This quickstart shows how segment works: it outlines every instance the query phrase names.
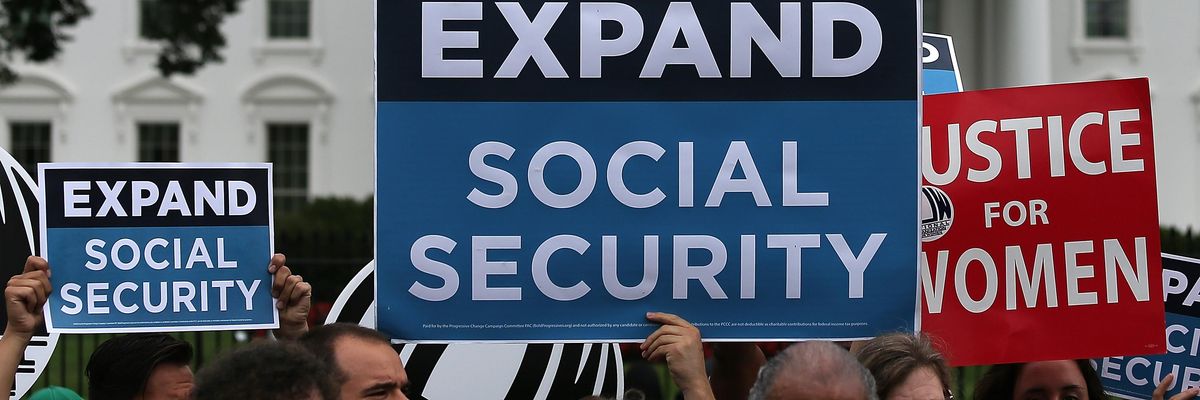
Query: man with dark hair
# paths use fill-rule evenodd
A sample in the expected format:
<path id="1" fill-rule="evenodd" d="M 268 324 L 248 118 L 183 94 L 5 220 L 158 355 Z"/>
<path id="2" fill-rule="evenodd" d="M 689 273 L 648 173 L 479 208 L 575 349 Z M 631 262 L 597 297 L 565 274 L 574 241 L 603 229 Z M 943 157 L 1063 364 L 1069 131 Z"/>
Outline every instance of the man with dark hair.
<path id="1" fill-rule="evenodd" d="M 399 356 L 391 346 L 389 339 L 378 331 L 347 323 L 336 323 L 312 329 L 300 339 L 300 343 L 329 366 L 335 385 L 339 387 L 340 400 L 363 399 L 394 399 L 407 400 L 408 379 Z"/>
<path id="2" fill-rule="evenodd" d="M 792 345 L 770 360 L 759 372 L 759 378 L 752 389 L 749 398 L 753 400 L 799 399 L 856 400 L 876 400 L 874 379 L 866 369 L 848 352 L 832 342 L 822 341 L 808 341 Z"/>
<path id="3" fill-rule="evenodd" d="M 189 365 L 192 359 L 193 352 L 190 344 L 165 334 L 134 334 L 116 337 L 101 343 L 91 355 L 86 368 L 86 374 L 89 381 L 88 398 L 95 400 L 156 399 L 187 399 L 193 385 L 193 376 Z"/>
<path id="4" fill-rule="evenodd" d="M 331 380 L 326 366 L 312 354 L 295 344 L 275 342 L 257 344 L 242 348 L 228 354 L 202 369 L 197 376 L 193 399 L 200 400 L 246 399 L 253 400 L 335 400 L 339 395 Z"/>

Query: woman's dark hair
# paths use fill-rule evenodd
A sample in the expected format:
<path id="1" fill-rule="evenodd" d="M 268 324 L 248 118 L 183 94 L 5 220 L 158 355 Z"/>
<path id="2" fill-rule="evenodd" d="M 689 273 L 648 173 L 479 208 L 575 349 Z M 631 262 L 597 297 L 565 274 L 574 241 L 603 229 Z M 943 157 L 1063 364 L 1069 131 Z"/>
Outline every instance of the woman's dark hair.
<path id="1" fill-rule="evenodd" d="M 944 393 L 949 393 L 950 374 L 944 358 L 933 346 L 929 338 L 923 334 L 893 333 L 877 337 L 866 342 L 855 354 L 860 363 L 870 371 L 876 382 L 876 390 L 880 399 L 886 399 L 890 392 L 915 371 L 922 368 L 928 368 L 939 379 Z"/>
<path id="2" fill-rule="evenodd" d="M 190 344 L 166 334 L 132 334 L 112 338 L 100 344 L 91 355 L 86 367 L 86 375 L 89 381 L 88 398 L 95 400 L 126 400 L 144 392 L 146 383 L 154 369 L 160 364 L 186 365 L 191 362 L 193 352 Z"/>
<path id="3" fill-rule="evenodd" d="M 1002 364 L 992 366 L 976 384 L 974 396 L 975 400 L 1010 400 L 1014 398 L 1017 380 L 1022 370 L 1027 363 L 1015 363 L 1013 364 Z M 1086 390 L 1090 399 L 1099 400 L 1107 398 L 1101 380 L 1088 359 L 1072 360 L 1079 369 L 1087 386 Z"/>
<path id="4" fill-rule="evenodd" d="M 335 400 L 338 396 L 338 389 L 331 379 L 326 365 L 305 349 L 294 343 L 278 342 L 263 342 L 246 346 L 224 355 L 214 362 L 206 366 L 197 374 L 192 400 L 252 399 L 259 400 L 283 400 L 306 399 Z"/>

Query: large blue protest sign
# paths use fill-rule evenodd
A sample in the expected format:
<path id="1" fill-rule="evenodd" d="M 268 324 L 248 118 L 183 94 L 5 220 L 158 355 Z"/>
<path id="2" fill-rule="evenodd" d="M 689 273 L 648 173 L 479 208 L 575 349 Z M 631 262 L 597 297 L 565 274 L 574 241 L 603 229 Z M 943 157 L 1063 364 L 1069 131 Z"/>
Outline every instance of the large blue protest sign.
<path id="1" fill-rule="evenodd" d="M 927 33 L 923 34 L 922 53 L 923 70 L 922 75 L 923 94 L 934 94 L 960 92 L 963 90 L 957 60 L 954 49 L 952 37 L 946 35 Z"/>
<path id="2" fill-rule="evenodd" d="M 559 3 L 382 1 L 377 9 L 377 327 L 404 341 L 539 341 L 642 340 L 656 327 L 644 319 L 647 310 L 681 314 L 714 340 L 762 339 L 865 338 L 881 332 L 915 329 L 920 37 L 916 2 L 878 1 L 848 2 L 653 2 Z"/>
<path id="3" fill-rule="evenodd" d="M 1162 257 L 1163 285 L 1166 313 L 1166 334 L 1167 353 L 1159 355 L 1108 357 L 1094 361 L 1108 393 L 1114 396 L 1127 399 L 1149 399 L 1158 384 L 1169 374 L 1174 374 L 1175 378 L 1166 396 L 1168 398 L 1186 389 L 1200 386 L 1200 260 L 1163 253 Z"/>
<path id="4" fill-rule="evenodd" d="M 271 280 L 267 268 L 273 249 L 271 178 L 270 164 L 39 164 L 42 203 L 41 222 L 41 252 L 51 265 L 54 290 L 45 308 L 48 330 L 66 333 L 141 332 L 277 328 L 279 319 L 270 294 Z"/>

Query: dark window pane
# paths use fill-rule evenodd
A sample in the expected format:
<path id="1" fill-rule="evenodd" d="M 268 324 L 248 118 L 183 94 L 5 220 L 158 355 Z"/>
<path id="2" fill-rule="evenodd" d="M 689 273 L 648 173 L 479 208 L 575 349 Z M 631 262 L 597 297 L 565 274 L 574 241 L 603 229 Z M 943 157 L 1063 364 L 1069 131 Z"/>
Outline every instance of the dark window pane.
<path id="1" fill-rule="evenodd" d="M 170 4 L 163 0 L 139 0 L 139 36 L 145 39 L 161 39 L 167 37 L 165 27 L 171 23 L 169 10 Z"/>
<path id="2" fill-rule="evenodd" d="M 1129 0 L 1087 0 L 1085 14 L 1086 24 L 1086 36 L 1090 38 L 1128 38 L 1129 32 Z"/>
<path id="3" fill-rule="evenodd" d="M 44 162 L 50 162 L 51 140 L 51 123 L 47 121 L 31 121 L 27 122 L 11 122 L 9 128 L 11 139 L 10 153 L 36 180 L 37 163 Z"/>
<path id="4" fill-rule="evenodd" d="M 305 123 L 267 123 L 268 147 L 268 161 L 273 163 L 273 172 L 274 208 L 279 213 L 284 213 L 295 210 L 306 204 L 308 198 L 309 178 L 309 125 Z"/>
<path id="5" fill-rule="evenodd" d="M 138 139 L 138 162 L 180 162 L 180 124 L 171 122 L 165 123 L 137 123 Z"/>
<path id="6" fill-rule="evenodd" d="M 268 0 L 268 37 L 274 39 L 307 39 L 310 34 L 310 0 Z"/>

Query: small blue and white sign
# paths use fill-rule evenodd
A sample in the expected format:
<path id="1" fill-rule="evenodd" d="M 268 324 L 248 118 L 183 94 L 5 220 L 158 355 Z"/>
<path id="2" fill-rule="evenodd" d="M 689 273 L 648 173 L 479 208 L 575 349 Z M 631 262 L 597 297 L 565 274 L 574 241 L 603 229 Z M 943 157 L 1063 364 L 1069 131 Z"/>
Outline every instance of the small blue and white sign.
<path id="1" fill-rule="evenodd" d="M 1166 303 L 1166 330 L 1167 354 L 1109 357 L 1093 361 L 1106 389 L 1110 395 L 1125 399 L 1138 400 L 1151 399 L 1156 386 L 1169 374 L 1174 374 L 1175 378 L 1164 398 L 1170 398 L 1184 390 L 1200 386 L 1200 260 L 1162 253 L 1164 299 Z"/>
<path id="2" fill-rule="evenodd" d="M 928 95 L 963 91 L 957 60 L 952 39 L 949 35 L 923 33 L 922 58 L 923 70 L 922 77 L 923 92 Z"/>
<path id="3" fill-rule="evenodd" d="M 277 328 L 278 316 L 271 297 L 271 277 L 266 270 L 273 251 L 271 168 L 270 164 L 80 164 L 39 164 L 39 181 L 44 201 L 40 216 L 41 254 L 51 265 L 53 290 L 45 310 L 48 331 L 63 333 L 114 333 Z"/>

